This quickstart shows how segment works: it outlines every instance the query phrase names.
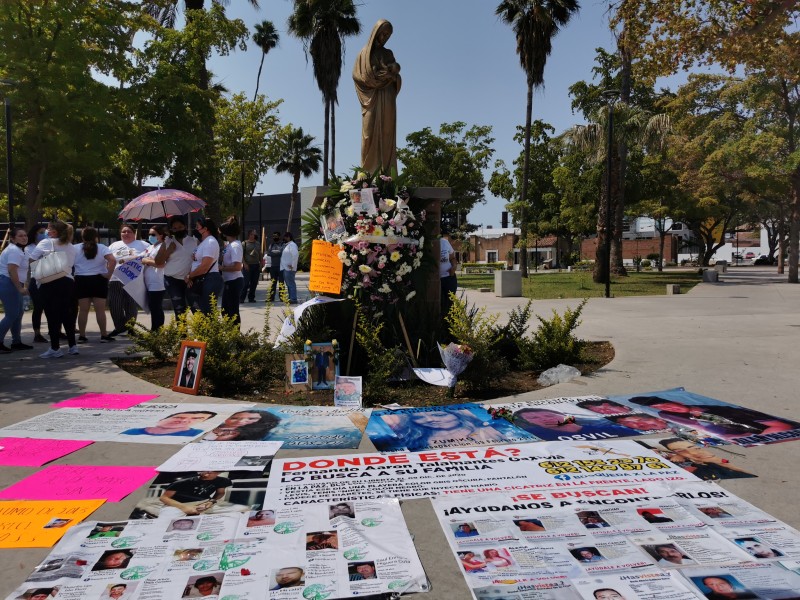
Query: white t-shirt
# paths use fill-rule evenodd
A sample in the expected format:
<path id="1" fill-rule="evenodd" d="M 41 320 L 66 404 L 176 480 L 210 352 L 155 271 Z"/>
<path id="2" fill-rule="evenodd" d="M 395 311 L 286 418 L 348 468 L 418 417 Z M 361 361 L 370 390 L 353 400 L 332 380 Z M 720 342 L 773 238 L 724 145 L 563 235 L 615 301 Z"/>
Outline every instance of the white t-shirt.
<path id="1" fill-rule="evenodd" d="M 121 240 L 110 244 L 109 249 L 117 261 L 129 259 L 138 256 L 143 256 L 150 246 L 149 243 L 142 240 L 133 240 L 130 244 L 126 244 Z M 118 277 L 115 269 L 115 271 L 110 280 L 122 282 L 123 280 Z"/>
<path id="2" fill-rule="evenodd" d="M 74 246 L 70 243 L 62 244 L 54 238 L 48 238 L 38 243 L 34 249 L 30 253 L 29 258 L 33 260 L 37 260 L 42 257 L 53 252 L 58 252 L 65 253 L 67 260 L 66 264 L 67 272 L 67 276 L 72 279 L 73 278 L 72 271 L 75 261 L 76 254 Z"/>
<path id="3" fill-rule="evenodd" d="M 214 259 L 210 269 L 205 273 L 219 272 L 219 266 L 218 262 L 220 250 L 218 241 L 213 236 L 209 235 L 202 241 L 198 245 L 192 256 L 191 272 L 195 271 L 200 265 L 203 258 L 210 257 Z"/>
<path id="4" fill-rule="evenodd" d="M 243 247 L 240 241 L 235 240 L 226 244 L 223 250 L 223 259 L 222 263 L 225 267 L 230 266 L 238 262 L 241 263 L 243 260 Z M 231 281 L 238 278 L 242 278 L 243 276 L 241 269 L 234 271 L 223 271 L 222 276 L 224 281 Z"/>
<path id="5" fill-rule="evenodd" d="M 450 259 L 450 255 L 454 253 L 454 249 L 448 240 L 444 238 L 440 238 L 440 266 L 439 270 L 440 278 L 446 277 L 450 275 L 451 264 Z"/>
<path id="6" fill-rule="evenodd" d="M 83 243 L 74 244 L 76 252 L 75 262 L 74 267 L 76 276 L 81 276 L 104 275 L 108 272 L 106 257 L 113 254 L 107 246 L 97 243 L 97 255 L 92 259 L 87 259 L 83 251 Z"/>
<path id="7" fill-rule="evenodd" d="M 158 268 L 147 264 L 144 269 L 145 286 L 148 291 L 162 291 L 165 289 L 164 280 L 164 268 Z M 155 258 L 162 244 L 161 243 L 157 243 L 148 249 L 145 256 L 149 258 Z"/>
<path id="8" fill-rule="evenodd" d="M 18 267 L 17 271 L 18 281 L 23 284 L 26 282 L 29 262 L 29 258 L 25 251 L 12 242 L 0 255 L 0 275 L 10 277 L 8 269 L 9 263 Z"/>
<path id="9" fill-rule="evenodd" d="M 285 244 L 281 257 L 280 264 L 280 268 L 282 271 L 286 270 L 293 271 L 297 270 L 299 252 L 296 243 L 292 240 Z"/>
<path id="10" fill-rule="evenodd" d="M 166 237 L 164 241 L 168 248 L 174 244 L 175 248 L 170 255 L 164 268 L 164 275 L 178 279 L 184 279 L 186 275 L 190 272 L 193 258 L 193 254 L 198 245 L 197 240 L 192 236 L 186 236 L 181 243 L 172 237 Z"/>

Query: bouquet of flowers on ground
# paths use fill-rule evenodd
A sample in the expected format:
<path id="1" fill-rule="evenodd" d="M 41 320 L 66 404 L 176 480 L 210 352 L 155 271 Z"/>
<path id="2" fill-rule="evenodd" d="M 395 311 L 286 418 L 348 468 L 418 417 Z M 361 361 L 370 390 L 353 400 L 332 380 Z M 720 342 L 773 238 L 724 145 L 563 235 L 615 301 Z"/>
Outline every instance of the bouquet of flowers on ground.
<path id="1" fill-rule="evenodd" d="M 467 367 L 474 356 L 472 349 L 467 344 L 456 344 L 452 342 L 446 346 L 442 345 L 438 345 L 439 351 L 443 362 L 448 372 L 453 375 L 453 384 L 450 390 L 454 390 L 457 378 Z"/>
<path id="2" fill-rule="evenodd" d="M 338 258 L 345 265 L 341 293 L 350 298 L 367 299 L 373 303 L 397 303 L 400 299 L 410 300 L 416 293 L 410 289 L 411 275 L 420 265 L 422 257 L 424 210 L 416 215 L 409 207 L 410 194 L 404 186 L 398 186 L 392 177 L 358 172 L 351 178 L 333 179 L 322 205 L 322 235 L 326 240 L 339 246 Z"/>

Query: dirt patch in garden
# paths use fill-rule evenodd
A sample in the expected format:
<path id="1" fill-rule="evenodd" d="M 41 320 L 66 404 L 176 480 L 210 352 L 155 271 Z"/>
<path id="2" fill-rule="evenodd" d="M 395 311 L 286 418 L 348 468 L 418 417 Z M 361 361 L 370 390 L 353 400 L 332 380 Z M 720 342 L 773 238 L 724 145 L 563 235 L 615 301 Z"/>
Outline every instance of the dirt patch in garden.
<path id="1" fill-rule="evenodd" d="M 524 393 L 543 388 L 536 382 L 541 372 L 529 371 L 515 371 L 508 374 L 493 384 L 490 389 L 476 391 L 459 384 L 454 399 L 447 396 L 447 389 L 426 384 L 420 381 L 398 382 L 390 387 L 390 395 L 380 403 L 396 402 L 408 406 L 430 406 L 475 401 L 485 401 Z M 218 391 L 213 393 L 201 380 L 200 394 L 237 400 L 270 404 L 326 406 L 334 404 L 332 390 L 322 390 L 299 393 L 286 391 L 282 383 L 248 394 L 238 394 L 227 396 Z M 137 377 L 166 388 L 170 388 L 174 378 L 176 362 L 156 362 L 151 359 L 131 357 L 119 358 L 114 361 L 119 367 Z M 595 372 L 613 360 L 615 351 L 609 342 L 587 342 L 583 352 L 583 363 L 573 365 L 585 375 Z"/>

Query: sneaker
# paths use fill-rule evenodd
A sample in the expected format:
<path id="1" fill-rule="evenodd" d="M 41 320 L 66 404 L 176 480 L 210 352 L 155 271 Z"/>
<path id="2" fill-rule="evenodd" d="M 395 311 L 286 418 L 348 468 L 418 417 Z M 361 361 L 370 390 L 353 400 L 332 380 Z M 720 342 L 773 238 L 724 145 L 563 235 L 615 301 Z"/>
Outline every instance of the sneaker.
<path id="1" fill-rule="evenodd" d="M 12 349 L 8 347 L 1 343 L 0 344 L 0 353 L 6 354 L 12 352 Z"/>
<path id="2" fill-rule="evenodd" d="M 60 349 L 54 350 L 51 348 L 44 353 L 40 355 L 40 358 L 48 359 L 51 358 L 59 358 L 64 356 L 63 351 Z"/>
<path id="3" fill-rule="evenodd" d="M 121 334 L 126 331 L 123 327 L 122 329 L 115 329 L 108 335 L 112 337 L 117 336 Z"/>
<path id="4" fill-rule="evenodd" d="M 113 342 L 116 340 L 110 335 L 105 335 L 100 337 L 101 344 L 102 343 Z"/>
<path id="5" fill-rule="evenodd" d="M 28 345 L 21 342 L 11 343 L 11 350 L 28 350 L 33 349 L 33 345 Z"/>
<path id="6" fill-rule="evenodd" d="M 83 344 L 88 342 L 88 338 L 84 336 L 79 336 L 77 340 L 77 341 L 79 344 Z"/>
<path id="7" fill-rule="evenodd" d="M 33 340 L 35 344 L 36 343 L 49 343 L 49 340 L 40 334 L 36 334 Z"/>
<path id="8" fill-rule="evenodd" d="M 75 346 L 70 346 L 68 350 L 68 354 L 73 355 L 79 355 L 79 351 L 77 345 L 73 345 Z"/>

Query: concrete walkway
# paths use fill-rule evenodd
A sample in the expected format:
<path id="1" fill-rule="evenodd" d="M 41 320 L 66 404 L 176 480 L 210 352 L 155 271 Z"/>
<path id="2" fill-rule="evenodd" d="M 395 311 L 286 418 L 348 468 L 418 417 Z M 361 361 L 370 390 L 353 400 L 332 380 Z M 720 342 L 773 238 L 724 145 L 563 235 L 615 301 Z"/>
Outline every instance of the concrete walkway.
<path id="1" fill-rule="evenodd" d="M 523 400 L 592 394 L 629 394 L 682 386 L 695 392 L 788 418 L 800 419 L 797 403 L 798 378 L 796 365 L 800 338 L 800 285 L 790 285 L 770 267 L 730 269 L 717 284 L 700 284 L 686 295 L 589 300 L 577 333 L 586 340 L 611 340 L 617 352 L 614 360 L 595 375 L 516 397 Z M 122 354 L 127 343 L 99 344 L 96 325 L 89 321 L 89 344 L 81 347 L 81 356 L 50 360 L 38 359 L 45 345 L 37 345 L 37 351 L 0 356 L 0 425 L 5 426 L 49 410 L 50 403 L 85 392 L 158 392 L 163 400 L 196 401 L 130 376 L 109 362 L 109 357 Z M 735 450 L 745 456 L 733 457 L 738 465 L 758 475 L 758 479 L 724 480 L 722 486 L 800 529 L 795 500 L 800 492 L 800 443 L 789 442 L 770 446 Z M 432 600 L 469 598 L 469 594 L 428 501 L 404 501 L 403 509 L 433 589 L 426 597 Z M 157 465 L 177 450 L 174 446 L 114 443 L 97 443 L 56 462 L 80 464 Z M 0 551 L 0 594 L 9 594 L 48 552 L 47 548 L 17 551 Z M 468 291 L 467 300 L 503 314 L 523 302 L 515 298 L 495 298 L 493 294 Z M 138 492 L 119 503 L 108 503 L 95 513 L 96 519 L 125 519 L 143 491 Z M 244 326 L 261 328 L 266 283 L 261 283 L 256 304 L 242 304 Z M 546 317 L 578 304 L 577 300 L 534 301 L 534 312 Z M 0 470 L 0 487 L 5 487 L 38 469 L 6 467 Z M 280 457 L 323 454 L 327 451 L 280 452 Z M 307 296 L 305 276 L 298 278 L 301 300 Z M 373 451 L 373 445 L 365 437 L 359 451 Z M 23 337 L 27 342 L 32 336 L 27 315 Z M 271 311 L 276 323 L 279 311 Z"/>

